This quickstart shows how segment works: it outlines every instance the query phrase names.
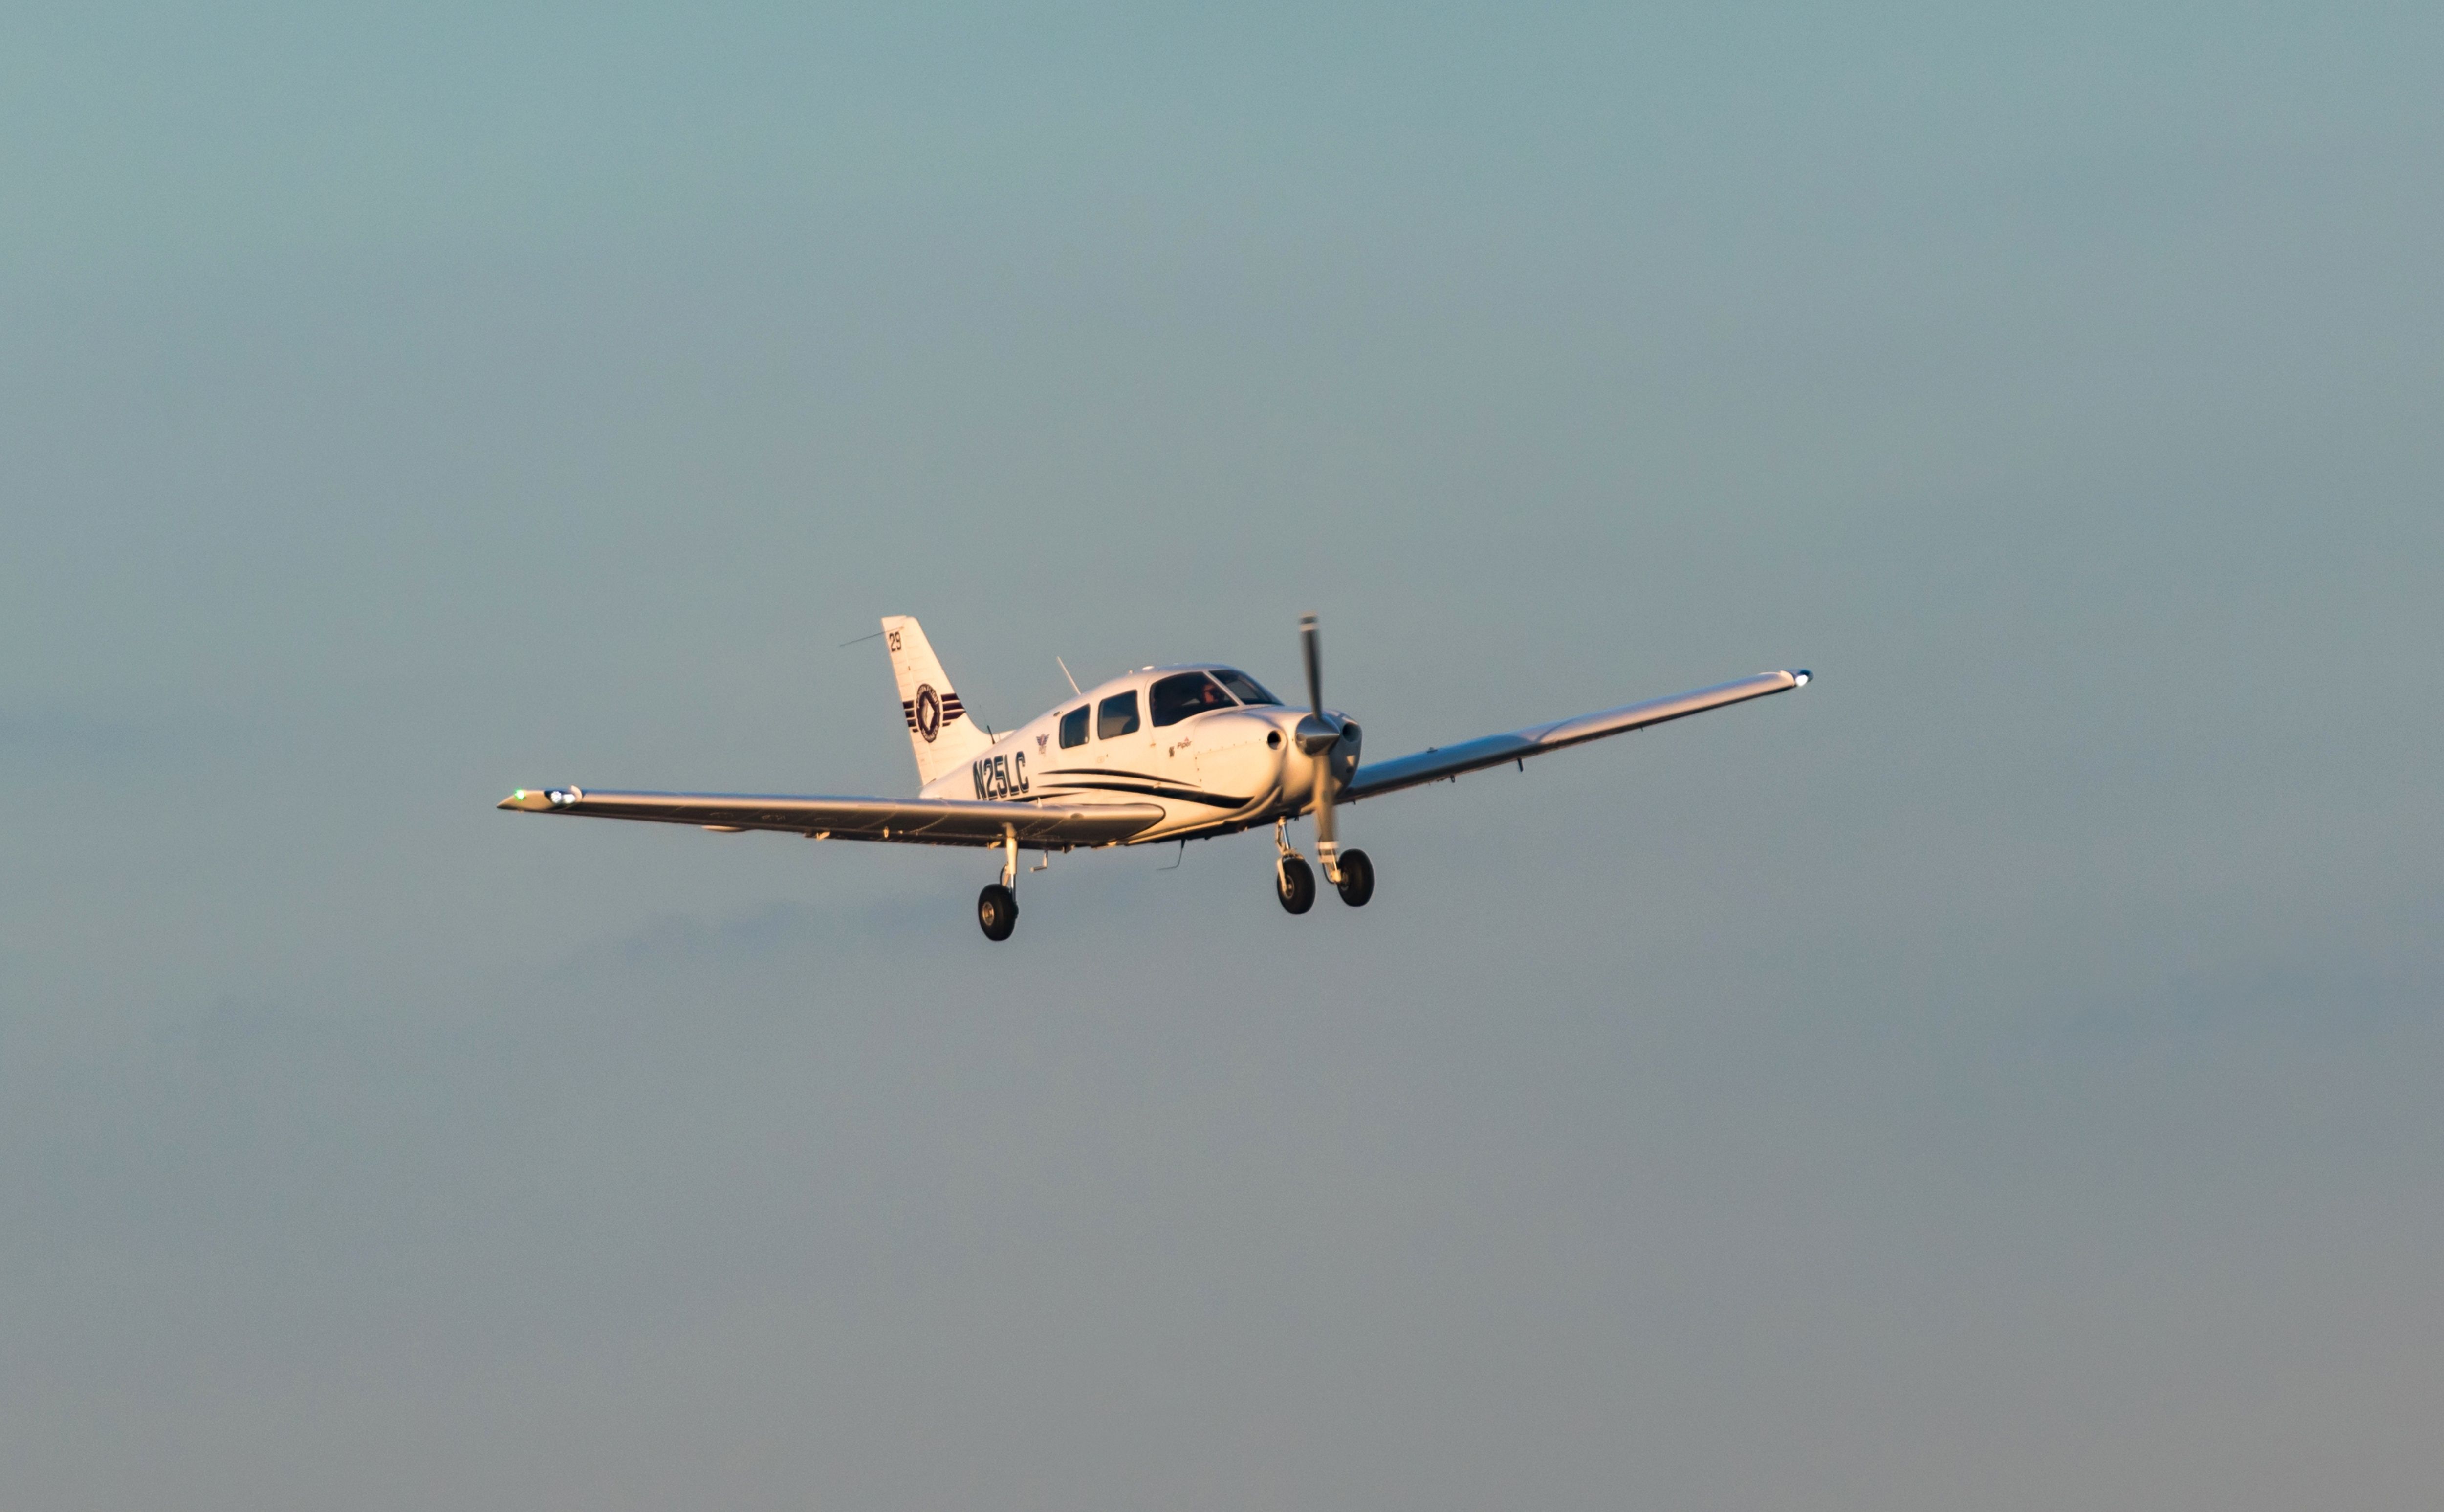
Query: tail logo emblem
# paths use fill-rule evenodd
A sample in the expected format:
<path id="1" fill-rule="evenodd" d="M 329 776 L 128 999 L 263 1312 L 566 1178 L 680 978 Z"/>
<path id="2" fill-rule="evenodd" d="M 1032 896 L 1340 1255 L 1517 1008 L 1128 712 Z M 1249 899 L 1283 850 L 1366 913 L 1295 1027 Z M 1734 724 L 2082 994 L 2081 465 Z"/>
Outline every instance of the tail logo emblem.
<path id="1" fill-rule="evenodd" d="M 936 740 L 942 722 L 942 706 L 938 696 L 930 685 L 922 685 L 918 690 L 916 701 L 916 724 L 919 734 L 929 744 Z"/>

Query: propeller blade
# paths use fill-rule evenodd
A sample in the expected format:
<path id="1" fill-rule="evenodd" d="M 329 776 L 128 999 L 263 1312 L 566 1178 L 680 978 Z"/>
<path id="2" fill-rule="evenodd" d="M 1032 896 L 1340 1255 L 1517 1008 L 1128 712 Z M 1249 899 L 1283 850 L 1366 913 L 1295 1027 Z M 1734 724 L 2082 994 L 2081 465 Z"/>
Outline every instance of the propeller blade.
<path id="1" fill-rule="evenodd" d="M 1336 883 L 1340 880 L 1334 816 L 1335 783 L 1331 753 L 1341 735 L 1326 718 L 1322 706 L 1320 647 L 1316 615 L 1310 614 L 1302 617 L 1301 634 L 1313 720 L 1318 727 L 1316 744 L 1310 745 L 1303 730 L 1301 744 L 1316 762 L 1314 818 L 1319 857 L 1327 879 Z"/>
<path id="2" fill-rule="evenodd" d="M 1299 722 L 1293 734 L 1301 749 L 1310 756 L 1318 756 L 1328 750 L 1340 738 L 1340 728 L 1324 715 L 1321 703 L 1320 647 L 1316 615 L 1302 616 L 1301 632 L 1311 714 Z"/>
<path id="3" fill-rule="evenodd" d="M 1319 721 L 1323 719 L 1321 687 L 1320 650 L 1317 617 L 1311 613 L 1301 618 L 1301 632 L 1305 671 L 1311 709 Z"/>

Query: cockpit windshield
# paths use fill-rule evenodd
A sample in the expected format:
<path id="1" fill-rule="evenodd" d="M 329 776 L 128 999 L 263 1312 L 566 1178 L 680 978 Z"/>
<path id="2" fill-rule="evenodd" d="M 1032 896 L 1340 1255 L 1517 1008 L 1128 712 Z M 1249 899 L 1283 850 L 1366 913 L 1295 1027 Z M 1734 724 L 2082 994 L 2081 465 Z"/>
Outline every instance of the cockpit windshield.
<path id="1" fill-rule="evenodd" d="M 1219 669 L 1212 674 L 1245 705 L 1279 705 L 1281 701 L 1245 673 L 1231 669 Z"/>
<path id="2" fill-rule="evenodd" d="M 1157 679 L 1151 687 L 1149 699 L 1153 725 L 1158 728 L 1172 725 L 1197 714 L 1211 710 L 1234 707 L 1230 697 L 1205 673 L 1185 673 Z"/>

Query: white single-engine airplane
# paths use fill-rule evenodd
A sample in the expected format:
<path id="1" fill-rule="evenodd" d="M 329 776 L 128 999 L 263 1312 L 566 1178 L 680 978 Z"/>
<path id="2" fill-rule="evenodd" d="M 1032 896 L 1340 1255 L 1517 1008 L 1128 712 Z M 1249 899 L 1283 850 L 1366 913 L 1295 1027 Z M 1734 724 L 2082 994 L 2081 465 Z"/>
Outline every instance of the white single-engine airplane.
<path id="1" fill-rule="evenodd" d="M 1317 892 L 1312 869 L 1285 837 L 1289 819 L 1313 813 L 1319 865 L 1349 906 L 1363 906 L 1374 894 L 1375 872 L 1364 851 L 1337 847 L 1334 807 L 1347 803 L 1537 755 L 1806 685 L 1809 671 L 1776 671 L 1668 698 L 1583 715 L 1361 766 L 1359 723 L 1323 706 L 1316 620 L 1301 622 L 1309 710 L 1293 711 L 1244 672 L 1214 663 L 1144 668 L 1106 682 L 1008 734 L 991 735 L 970 717 L 916 619 L 897 616 L 880 620 L 923 787 L 915 799 L 602 791 L 570 786 L 517 790 L 498 805 L 502 809 L 695 825 L 713 831 L 774 830 L 834 839 L 1002 849 L 1001 876 L 978 895 L 977 919 L 990 941 L 1007 940 L 1014 930 L 1020 850 L 1037 850 L 1041 871 L 1053 851 L 1209 838 L 1273 824 L 1277 898 L 1291 914 L 1307 913 Z"/>

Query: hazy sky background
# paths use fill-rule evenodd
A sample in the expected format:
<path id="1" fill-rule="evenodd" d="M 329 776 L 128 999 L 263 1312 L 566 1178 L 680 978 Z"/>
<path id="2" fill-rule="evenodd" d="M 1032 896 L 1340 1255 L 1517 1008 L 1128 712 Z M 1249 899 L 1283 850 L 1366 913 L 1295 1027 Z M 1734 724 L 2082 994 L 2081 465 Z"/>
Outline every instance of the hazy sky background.
<path id="1" fill-rule="evenodd" d="M 71 7 L 0 19 L 0 1503 L 11 1508 L 1623 1508 L 2426 1507 L 2444 1487 L 2444 10 L 2424 7 L 825 9 Z M 919 615 L 972 710 L 1005 727 L 1124 666 L 1210 655 L 1294 686 L 1298 612 L 1324 614 L 1329 687 L 1382 755 L 1782 666 L 1819 671 L 1807 691 L 1352 811 L 1381 880 L 1372 907 L 1281 913 L 1263 839 L 1056 860 L 1006 947 L 974 929 L 977 856 L 515 819 L 489 806 L 518 784 L 900 794 L 913 772 L 875 618 Z"/>

